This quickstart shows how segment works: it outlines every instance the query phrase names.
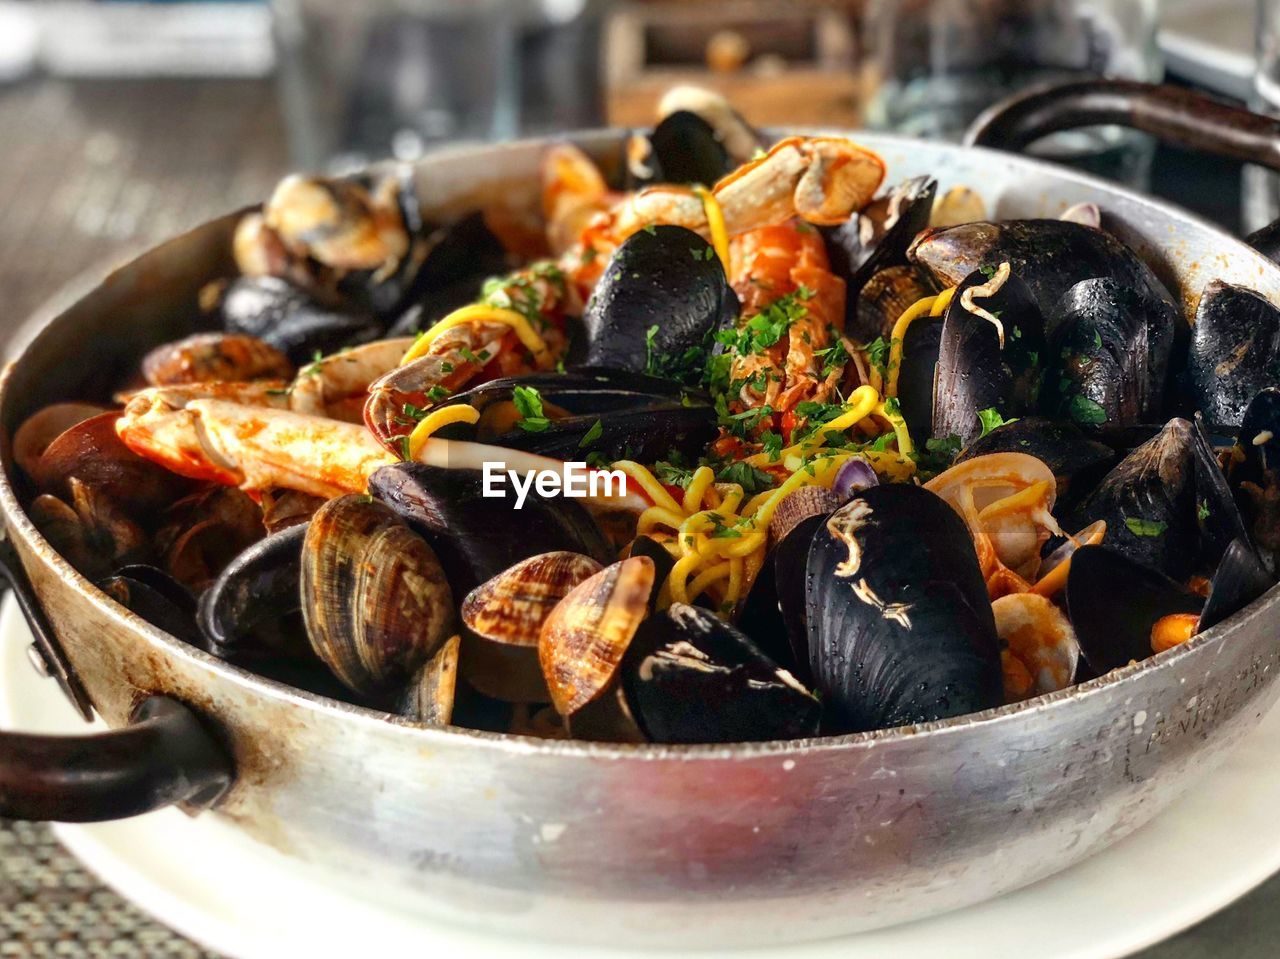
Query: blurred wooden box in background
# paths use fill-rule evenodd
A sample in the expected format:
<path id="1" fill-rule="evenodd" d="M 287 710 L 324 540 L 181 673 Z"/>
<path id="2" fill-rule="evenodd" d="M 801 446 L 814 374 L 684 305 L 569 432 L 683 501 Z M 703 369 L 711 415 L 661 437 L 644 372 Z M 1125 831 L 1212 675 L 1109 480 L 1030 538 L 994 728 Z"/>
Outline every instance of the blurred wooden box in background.
<path id="1" fill-rule="evenodd" d="M 859 77 L 856 36 L 856 3 L 805 4 L 747 0 L 672 3 L 659 1 L 621 5 L 610 19 L 604 43 L 603 60 L 608 122 L 615 125 L 642 126 L 653 123 L 659 98 L 674 84 L 691 83 L 721 91 L 753 124 L 815 124 L 851 126 L 860 124 L 863 84 Z"/>

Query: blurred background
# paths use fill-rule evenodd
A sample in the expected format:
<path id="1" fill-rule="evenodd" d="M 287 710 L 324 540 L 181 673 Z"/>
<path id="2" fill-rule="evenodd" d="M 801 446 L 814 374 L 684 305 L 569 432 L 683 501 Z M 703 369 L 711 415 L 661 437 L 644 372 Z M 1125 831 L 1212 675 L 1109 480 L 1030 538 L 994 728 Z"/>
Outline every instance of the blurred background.
<path id="1" fill-rule="evenodd" d="M 407 160 L 460 141 L 501 139 L 597 125 L 649 126 L 665 90 L 690 82 L 724 92 L 752 124 L 864 126 L 956 140 L 984 107 L 1031 82 L 1100 75 L 1188 84 L 1280 115 L 1280 0 L 566 0 L 129 0 L 0 0 L 0 344 L 31 317 L 46 314 L 107 266 L 217 214 L 260 200 L 289 168 L 341 171 L 387 155 Z M 0 956 L 199 955 L 200 950 L 161 929 L 102 887 L 57 846 L 45 826 L 0 823 Z M 1268 222 L 1280 208 L 1274 176 L 1156 146 L 1139 136 L 1100 128 L 1046 140 L 1037 151 L 1189 205 L 1234 231 Z M 1152 952 L 1152 957 L 1216 955 L 1274 955 L 1274 882 L 1200 929 Z"/>
<path id="2" fill-rule="evenodd" d="M 1254 77 L 1256 0 L 657 0 L 188 0 L 184 2 L 83 0 L 0 0 L 0 275 L 5 285 L 6 323 L 12 325 L 86 265 L 160 239 L 212 214 L 260 198 L 285 168 L 343 170 L 388 154 L 407 160 L 451 142 L 507 138 L 599 124 L 649 125 L 661 95 L 674 84 L 690 82 L 719 89 L 755 124 L 863 125 L 955 140 L 983 106 L 1029 83 L 1085 74 L 1159 80 L 1164 74 L 1263 105 Z M 1152 145 L 1119 131 L 1093 130 L 1040 144 L 1038 151 L 1144 188 L 1161 188 L 1165 165 L 1152 169 Z M 1213 188 L 1214 214 L 1237 226 L 1239 183 Z M 1203 167 L 1177 170 L 1178 190 L 1189 197 L 1207 192 L 1185 189 Z"/>

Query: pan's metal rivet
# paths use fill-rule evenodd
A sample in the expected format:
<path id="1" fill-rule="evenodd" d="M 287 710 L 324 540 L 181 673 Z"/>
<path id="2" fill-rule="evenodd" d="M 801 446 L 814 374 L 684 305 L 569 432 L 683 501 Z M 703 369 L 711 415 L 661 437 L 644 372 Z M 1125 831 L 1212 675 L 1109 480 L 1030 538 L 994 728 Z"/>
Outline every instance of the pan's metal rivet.
<path id="1" fill-rule="evenodd" d="M 50 667 L 43 654 L 35 644 L 28 645 L 27 653 L 30 663 L 39 675 L 44 678 L 49 678 L 52 674 Z"/>

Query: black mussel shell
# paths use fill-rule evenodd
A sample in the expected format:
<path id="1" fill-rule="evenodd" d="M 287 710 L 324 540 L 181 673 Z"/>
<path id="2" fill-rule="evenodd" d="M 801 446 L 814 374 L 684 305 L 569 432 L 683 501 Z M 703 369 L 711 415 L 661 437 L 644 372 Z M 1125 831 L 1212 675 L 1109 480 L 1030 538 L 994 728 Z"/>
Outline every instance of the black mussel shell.
<path id="1" fill-rule="evenodd" d="M 705 365 L 705 354 L 715 330 L 732 325 L 740 307 L 720 263 L 709 244 L 697 234 L 682 227 L 663 225 L 646 227 L 625 240 L 614 253 L 585 310 L 584 321 L 588 345 L 584 365 L 644 372 L 688 383 L 700 381 Z"/>
<path id="2" fill-rule="evenodd" d="M 607 565 L 613 558 L 612 551 L 598 526 L 580 503 L 565 497 L 545 498 L 531 487 L 521 509 L 516 510 L 514 494 L 506 497 L 484 497 L 481 471 L 443 468 L 408 462 L 380 468 L 369 479 L 369 491 L 375 498 L 390 507 L 430 544 L 438 555 L 455 596 L 466 596 L 472 589 L 520 561 L 537 554 L 559 551 L 579 552 Z"/>
<path id="3" fill-rule="evenodd" d="M 527 376 L 494 380 L 449 398 L 448 403 L 467 403 L 481 412 L 481 420 L 473 427 L 451 427 L 492 445 L 532 452 L 567 461 L 576 461 L 594 453 L 612 460 L 625 458 L 643 461 L 669 460 L 674 454 L 695 461 L 716 436 L 716 415 L 709 396 L 704 391 L 683 387 L 673 381 L 628 371 L 577 369 L 562 373 L 537 373 Z M 550 423 L 533 432 L 522 427 L 513 399 L 516 388 L 536 389 Z"/>
<path id="4" fill-rule="evenodd" d="M 1196 493 L 1196 516 L 1199 533 L 1196 571 L 1206 575 L 1212 575 L 1231 543 L 1238 540 L 1250 542 L 1244 519 L 1220 465 L 1216 451 L 1205 430 L 1202 418 L 1198 412 L 1193 421 L 1195 437 L 1193 449 Z"/>
<path id="5" fill-rule="evenodd" d="M 1090 428 L 1105 423 L 1124 425 L 1162 421 L 1166 413 L 1170 366 L 1178 331 L 1184 324 L 1170 303 L 1150 298 L 1136 288 L 1123 286 L 1112 279 L 1089 279 L 1072 286 L 1050 317 L 1049 353 L 1043 401 L 1046 413 Z"/>
<path id="6" fill-rule="evenodd" d="M 1196 406 L 1214 428 L 1233 431 L 1241 424 L 1246 407 L 1260 389 L 1280 385 L 1280 310 L 1257 293 L 1222 281 L 1214 281 L 1207 286 L 1200 300 L 1192 330 L 1187 362 L 1188 389 Z"/>
<path id="7" fill-rule="evenodd" d="M 794 739 L 816 734 L 821 710 L 818 700 L 789 673 L 770 660 L 746 636 L 708 610 L 675 603 L 669 609 L 644 620 L 631 641 L 622 666 L 623 688 L 630 711 L 650 741 L 665 743 L 737 742 Z"/>
<path id="8" fill-rule="evenodd" d="M 668 115 L 655 127 L 649 138 L 650 151 L 649 158 L 653 182 L 712 185 L 729 172 L 733 165 L 725 148 L 708 122 L 701 117 L 687 110 L 679 110 Z"/>
<path id="9" fill-rule="evenodd" d="M 301 604 L 299 585 L 302 547 L 308 524 L 303 523 L 286 528 L 259 541 L 238 555 L 200 598 L 198 620 L 207 648 L 216 655 L 227 657 L 281 656 L 285 658 L 319 662 L 311 651 L 298 616 Z"/>
<path id="10" fill-rule="evenodd" d="M 1051 469 L 1057 480 L 1057 501 L 1062 504 L 1067 496 L 1087 493 L 1118 458 L 1110 447 L 1087 436 L 1071 423 L 1029 415 L 1000 426 L 975 440 L 962 451 L 956 463 L 989 454 L 1007 452 L 1025 453 L 1041 460 Z"/>
<path id="11" fill-rule="evenodd" d="M 412 168 L 401 164 L 392 175 L 396 178 L 396 205 L 409 241 L 409 249 L 392 270 L 363 270 L 350 272 L 340 278 L 336 288 L 341 294 L 383 319 L 395 316 L 409 305 L 408 300 L 415 285 L 421 279 L 428 243 Z M 381 186 L 380 177 L 369 175 L 354 178 L 370 193 L 378 192 Z"/>
<path id="12" fill-rule="evenodd" d="M 275 277 L 241 277 L 229 284 L 218 307 L 226 331 L 257 337 L 285 353 L 296 367 L 311 361 L 317 352 L 327 355 L 345 346 L 366 342 L 380 335 L 383 326 L 370 313 L 348 304 L 323 301 L 317 295 Z"/>
<path id="13" fill-rule="evenodd" d="M 1005 419 L 1019 417 L 1037 409 L 1045 353 L 1044 320 L 1029 287 L 1013 274 L 993 296 L 973 298 L 975 304 L 998 318 L 1004 329 L 1003 349 L 994 324 L 963 307 L 964 291 L 991 282 L 991 277 L 978 270 L 960 284 L 945 314 L 934 386 L 932 436 L 939 439 L 955 435 L 965 444 L 980 436 L 983 426 L 979 412 L 994 408 Z"/>
<path id="14" fill-rule="evenodd" d="M 815 532 L 827 519 L 827 515 L 812 515 L 800 521 L 773 547 L 747 597 L 738 625 L 770 659 L 782 666 L 804 683 L 811 683 L 806 623 L 805 588 L 805 568 L 809 547 Z"/>
<path id="15" fill-rule="evenodd" d="M 942 719 L 1001 705 L 1003 695 L 1002 671 L 994 618 L 972 539 L 960 517 L 945 501 L 922 488 L 908 485 L 886 485 L 864 489 L 817 528 L 808 555 L 806 593 L 810 663 L 832 731 L 863 731 Z"/>
<path id="16" fill-rule="evenodd" d="M 1230 480 L 1253 542 L 1270 568 L 1275 569 L 1275 559 L 1280 550 L 1280 388 L 1268 387 L 1254 397 L 1244 412 L 1237 440 L 1235 462 L 1231 470 Z"/>
<path id="17" fill-rule="evenodd" d="M 152 567 L 135 564 L 122 567 L 113 575 L 98 582 L 98 587 L 117 602 L 156 627 L 194 646 L 202 647 L 200 632 L 195 621 L 194 600 L 183 587 L 160 570 Z"/>
<path id="18" fill-rule="evenodd" d="M 1198 623 L 1198 631 L 1204 631 L 1244 608 L 1260 597 L 1275 584 L 1275 580 L 1251 546 L 1243 540 L 1234 540 L 1227 549 L 1210 583 L 1210 590 Z"/>
<path id="19" fill-rule="evenodd" d="M 903 339 L 902 357 L 899 366 L 897 395 L 902 415 L 912 436 L 927 437 L 932 436 L 934 409 L 934 386 L 941 346 L 944 321 L 941 317 L 920 317 L 909 325 Z"/>
<path id="20" fill-rule="evenodd" d="M 1080 529 L 1099 519 L 1107 522 L 1106 540 L 1110 548 L 1141 564 L 1182 582 L 1196 569 L 1198 539 L 1195 446 L 1198 441 L 1193 424 L 1183 419 L 1172 419 L 1158 435 L 1126 456 L 1075 509 L 1067 528 Z"/>
<path id="21" fill-rule="evenodd" d="M 910 179 L 891 189 L 839 226 L 822 231 L 832 271 L 846 280 L 847 287 L 846 331 L 857 327 L 858 295 L 870 278 L 882 269 L 907 263 L 907 251 L 916 235 L 927 228 L 937 189 L 937 182 L 926 175 Z"/>
<path id="22" fill-rule="evenodd" d="M 387 336 L 402 336 L 426 329 L 449 313 L 478 299 L 485 280 L 506 273 L 512 265 L 502 242 L 489 228 L 482 212 L 476 210 L 452 223 L 432 229 L 421 242 L 425 251 L 413 285 L 405 293 L 402 302 L 406 307 L 388 332 Z"/>
<path id="23" fill-rule="evenodd" d="M 640 535 L 633 540 L 630 546 L 629 556 L 646 556 L 654 563 L 654 583 L 650 601 L 651 612 L 656 606 L 657 600 L 662 587 L 675 565 L 675 560 L 664 546 L 652 537 Z"/>
<path id="24" fill-rule="evenodd" d="M 1098 675 L 1152 656 L 1151 629 L 1158 619 L 1173 613 L 1199 613 L 1203 604 L 1200 598 L 1161 573 L 1108 546 L 1082 546 L 1073 555 L 1066 590 L 1067 608 L 1083 657 Z"/>
<path id="25" fill-rule="evenodd" d="M 1052 309 L 1074 284 L 1086 279 L 1107 278 L 1117 281 L 1121 286 L 1139 289 L 1152 299 L 1173 302 L 1171 296 L 1147 265 L 1119 239 L 1099 229 L 1059 219 L 1029 219 L 995 222 L 981 221 L 929 230 L 917 237 L 908 253 L 911 260 L 929 269 L 943 285 L 955 285 L 982 266 L 994 267 L 1009 261 L 1014 274 L 1026 282 L 1043 310 Z"/>

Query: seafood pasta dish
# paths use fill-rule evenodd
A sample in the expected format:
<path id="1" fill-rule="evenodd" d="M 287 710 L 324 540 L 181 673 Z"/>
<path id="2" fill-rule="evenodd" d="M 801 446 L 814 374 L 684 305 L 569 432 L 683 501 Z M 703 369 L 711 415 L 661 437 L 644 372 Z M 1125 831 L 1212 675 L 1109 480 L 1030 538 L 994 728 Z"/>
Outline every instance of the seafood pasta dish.
<path id="1" fill-rule="evenodd" d="M 155 347 L 99 395 L 70 396 L 31 415 L 13 437 L 31 518 L 49 543 L 112 598 L 173 636 L 267 678 L 417 722 L 552 738 L 671 743 L 783 740 L 907 726 L 1021 702 L 1163 653 L 1243 608 L 1273 585 L 1280 524 L 1280 312 L 1254 290 L 1212 281 L 1189 316 L 1145 261 L 1107 229 L 1107 210 L 1081 204 L 1055 219 L 993 219 L 978 183 L 940 193 L 931 177 L 888 183 L 880 156 L 841 135 L 766 139 L 715 96 L 678 89 L 652 132 L 634 135 L 610 176 L 574 145 L 554 144 L 543 155 L 539 216 L 520 217 L 483 203 L 443 222 L 423 219 L 424 198 L 397 169 L 342 179 L 292 174 L 236 226 L 235 274 L 206 287 L 189 337 Z"/>

